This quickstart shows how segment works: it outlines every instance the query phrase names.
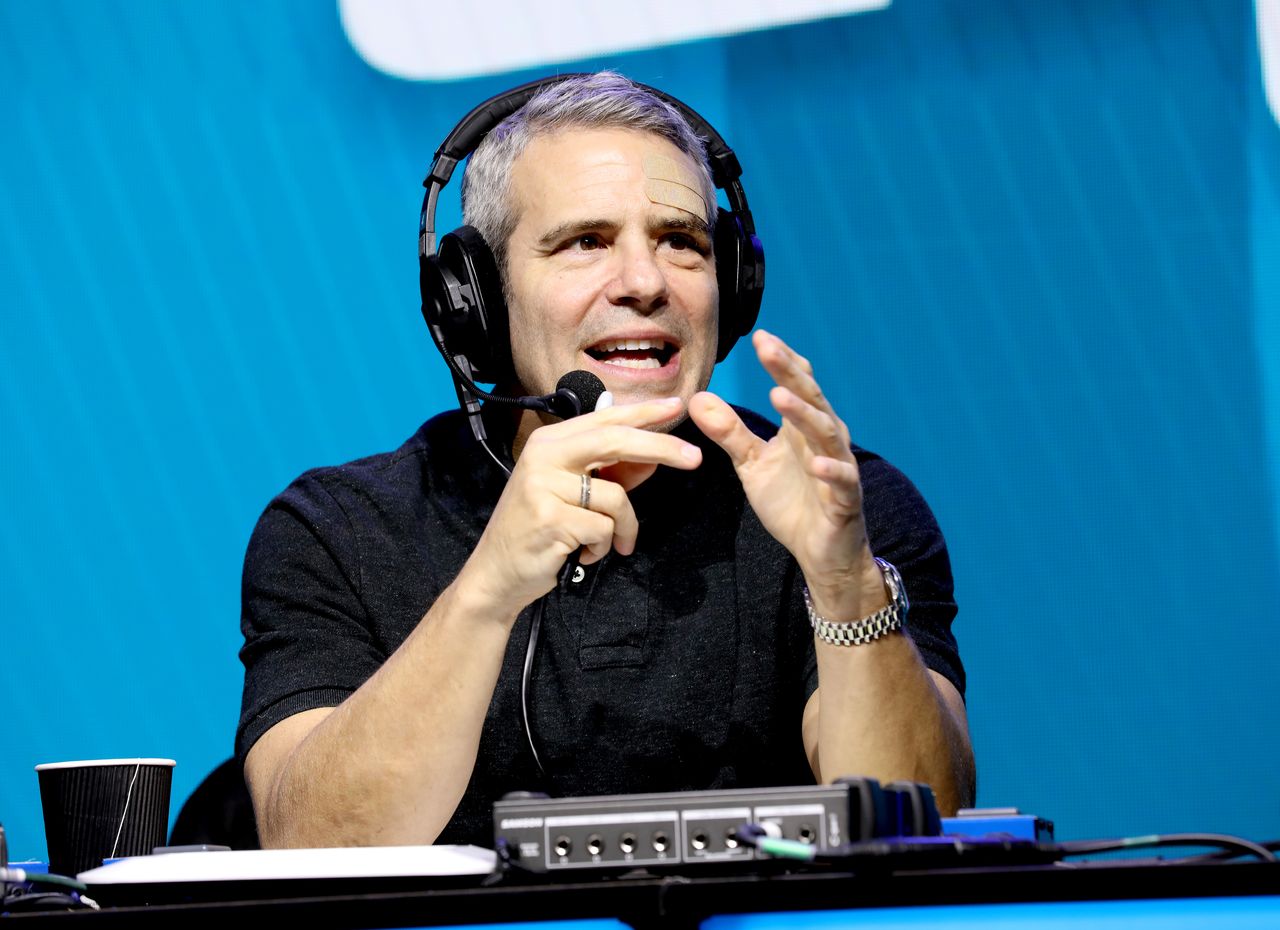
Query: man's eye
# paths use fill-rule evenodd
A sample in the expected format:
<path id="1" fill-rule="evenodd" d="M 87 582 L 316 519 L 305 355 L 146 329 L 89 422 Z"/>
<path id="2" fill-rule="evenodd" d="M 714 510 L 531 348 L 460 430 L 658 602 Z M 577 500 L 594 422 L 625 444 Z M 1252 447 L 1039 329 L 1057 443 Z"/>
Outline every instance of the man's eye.
<path id="1" fill-rule="evenodd" d="M 573 240 L 572 247 L 581 251 L 591 251 L 602 247 L 602 243 L 600 237 L 594 234 L 584 234 Z"/>
<path id="2" fill-rule="evenodd" d="M 665 241 L 668 246 L 674 250 L 679 251 L 691 251 L 701 254 L 706 254 L 707 249 L 701 242 L 691 235 L 683 233 L 672 233 L 665 237 Z"/>

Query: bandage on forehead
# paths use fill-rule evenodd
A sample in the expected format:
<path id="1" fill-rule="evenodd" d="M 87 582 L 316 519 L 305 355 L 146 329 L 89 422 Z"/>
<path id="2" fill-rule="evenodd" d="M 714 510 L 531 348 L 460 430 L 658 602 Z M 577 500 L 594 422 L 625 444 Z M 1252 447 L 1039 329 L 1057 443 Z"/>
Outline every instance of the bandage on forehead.
<path id="1" fill-rule="evenodd" d="M 708 206 L 700 191 L 699 179 L 694 173 L 670 157 L 658 154 L 646 154 L 643 160 L 643 169 L 645 176 L 645 194 L 652 203 L 668 206 L 687 212 L 706 221 Z"/>

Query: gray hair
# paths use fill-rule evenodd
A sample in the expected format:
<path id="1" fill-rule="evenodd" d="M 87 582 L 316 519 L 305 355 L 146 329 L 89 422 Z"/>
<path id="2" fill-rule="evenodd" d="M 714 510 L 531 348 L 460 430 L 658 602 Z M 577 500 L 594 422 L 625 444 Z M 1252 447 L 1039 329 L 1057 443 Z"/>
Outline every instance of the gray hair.
<path id="1" fill-rule="evenodd" d="M 476 228 L 491 248 L 505 282 L 508 241 L 519 219 L 509 191 L 513 163 L 534 138 L 569 129 L 592 128 L 621 128 L 655 134 L 671 142 L 697 164 L 708 226 L 714 228 L 717 205 L 703 140 L 697 136 L 678 109 L 615 71 L 603 71 L 570 78 L 542 89 L 524 105 L 493 129 L 470 156 L 464 173 L 461 190 L 463 222 Z"/>

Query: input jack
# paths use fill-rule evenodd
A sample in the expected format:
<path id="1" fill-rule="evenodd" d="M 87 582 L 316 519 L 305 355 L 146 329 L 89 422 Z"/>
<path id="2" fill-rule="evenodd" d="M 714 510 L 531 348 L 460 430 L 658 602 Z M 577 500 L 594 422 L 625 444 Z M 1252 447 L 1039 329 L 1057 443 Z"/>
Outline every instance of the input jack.
<path id="1" fill-rule="evenodd" d="M 797 836 L 799 842 L 809 845 L 813 845 L 816 841 L 817 835 L 814 827 L 808 824 L 802 824 L 799 829 Z"/>
<path id="2" fill-rule="evenodd" d="M 619 849 L 625 854 L 631 854 L 635 851 L 637 843 L 637 837 L 632 833 L 623 833 L 619 840 Z"/>
<path id="3" fill-rule="evenodd" d="M 572 842 L 568 836 L 562 835 L 555 839 L 552 849 L 554 853 L 558 856 L 562 858 L 569 856 L 572 851 Z"/>
<path id="4" fill-rule="evenodd" d="M 652 837 L 652 846 L 655 851 L 661 853 L 665 852 L 669 846 L 669 839 L 664 831 L 656 831 Z"/>
<path id="5" fill-rule="evenodd" d="M 589 836 L 586 842 L 586 849 L 589 854 L 593 856 L 599 856 L 602 852 L 604 848 L 604 844 L 603 839 L 598 835 L 594 834 Z"/>
<path id="6" fill-rule="evenodd" d="M 733 850 L 739 848 L 740 844 L 737 834 L 736 828 L 730 828 L 726 829 L 724 841 L 726 849 Z"/>
<path id="7" fill-rule="evenodd" d="M 700 851 L 706 850 L 709 845 L 709 839 L 706 833 L 700 831 L 692 835 L 690 842 L 693 850 Z"/>

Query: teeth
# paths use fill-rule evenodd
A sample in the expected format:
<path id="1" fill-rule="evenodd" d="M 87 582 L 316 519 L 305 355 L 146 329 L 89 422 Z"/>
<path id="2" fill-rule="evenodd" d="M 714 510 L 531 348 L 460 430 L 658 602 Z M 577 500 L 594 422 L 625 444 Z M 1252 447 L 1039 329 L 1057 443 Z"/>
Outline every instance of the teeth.
<path id="1" fill-rule="evenodd" d="M 650 350 L 662 350 L 666 345 L 665 341 L 661 340 L 639 339 L 627 339 L 601 343 L 597 349 L 602 352 Z"/>
<path id="2" fill-rule="evenodd" d="M 647 369 L 660 368 L 661 365 L 657 358 L 648 358 L 646 359 L 608 359 L 604 360 L 604 364 L 637 369 Z"/>

